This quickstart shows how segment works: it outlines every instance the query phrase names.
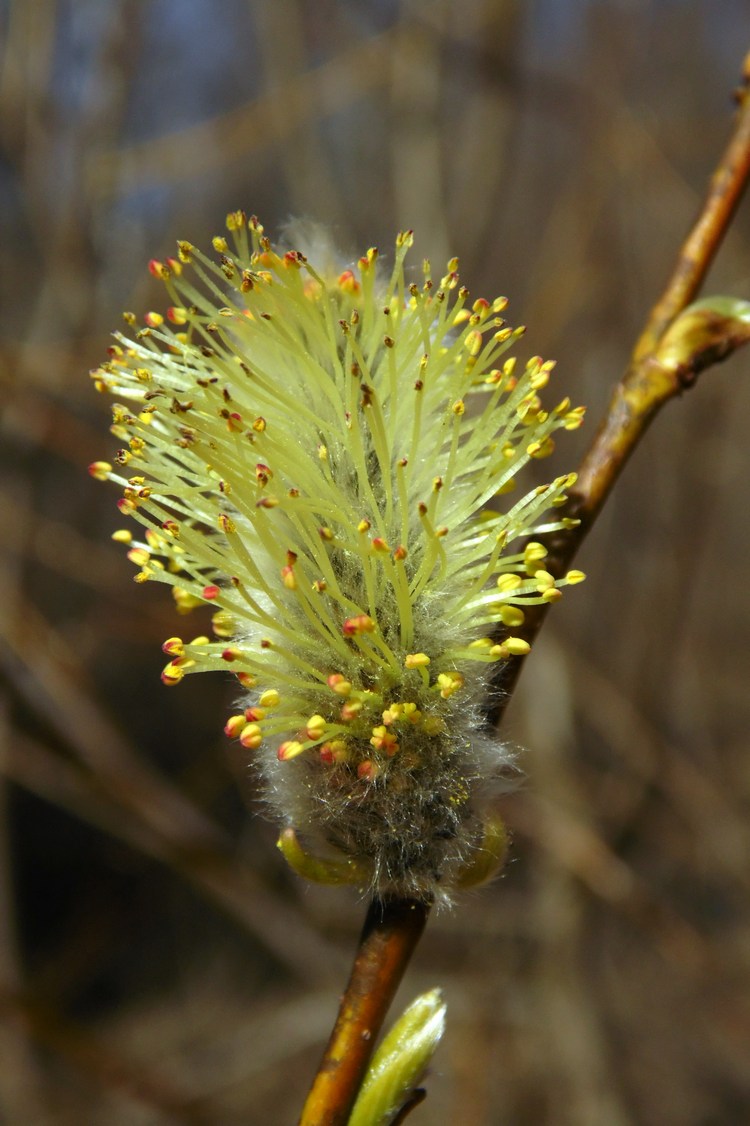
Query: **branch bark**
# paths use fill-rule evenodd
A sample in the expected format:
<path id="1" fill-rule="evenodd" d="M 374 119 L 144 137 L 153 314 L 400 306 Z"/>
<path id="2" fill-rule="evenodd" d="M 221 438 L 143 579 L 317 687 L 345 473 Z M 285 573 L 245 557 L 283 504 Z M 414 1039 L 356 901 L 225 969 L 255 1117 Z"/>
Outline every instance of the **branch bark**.
<path id="1" fill-rule="evenodd" d="M 300 1120 L 300 1126 L 346 1126 L 379 1032 L 396 991 L 424 929 L 429 911 L 429 905 L 408 899 L 387 901 L 373 900 L 369 908 L 352 973 L 340 1005 L 338 1016 Z"/>
<path id="2" fill-rule="evenodd" d="M 738 110 L 731 136 L 711 178 L 703 204 L 678 253 L 675 266 L 663 292 L 650 311 L 622 378 L 615 386 L 607 411 L 579 468 L 576 484 L 571 488 L 564 514 L 578 519 L 578 526 L 551 535 L 546 542 L 549 552 L 544 567 L 559 577 L 567 570 L 625 466 L 655 416 L 666 403 L 694 384 L 697 374 L 709 365 L 704 358 L 692 368 L 665 364 L 659 356 L 659 347 L 671 327 L 697 294 L 723 240 L 750 178 L 750 51 L 743 62 L 741 85 L 736 92 Z M 512 658 L 504 665 L 502 677 L 503 698 L 488 720 L 494 726 L 500 722 L 522 667 L 523 658 Z M 530 607 L 523 627 L 513 632 L 531 642 L 542 626 L 548 607 Z M 717 349 L 712 362 L 724 359 L 733 348 Z"/>

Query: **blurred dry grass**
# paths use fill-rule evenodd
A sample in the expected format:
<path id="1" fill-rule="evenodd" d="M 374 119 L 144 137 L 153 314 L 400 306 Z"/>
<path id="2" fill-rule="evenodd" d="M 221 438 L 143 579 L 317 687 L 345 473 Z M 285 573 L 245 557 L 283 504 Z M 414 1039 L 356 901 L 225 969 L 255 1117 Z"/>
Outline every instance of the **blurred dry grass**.
<path id="1" fill-rule="evenodd" d="M 461 253 L 463 275 L 475 292 L 508 292 L 514 319 L 530 324 L 530 349 L 559 358 L 559 383 L 597 419 L 648 304 L 657 294 L 728 129 L 729 91 L 748 45 L 745 4 L 448 0 L 152 0 L 7 0 L 0 8 L 0 358 L 3 396 L 0 573 L 0 1121 L 11 1126 L 292 1123 L 318 1059 L 363 911 L 353 894 L 304 888 L 283 869 L 257 805 L 247 765 L 219 734 L 231 688 L 217 676 L 169 693 L 159 684 L 160 642 L 175 631 L 170 602 L 160 589 L 139 588 L 108 535 L 119 525 L 112 492 L 89 481 L 84 466 L 110 451 L 106 406 L 86 384 L 123 307 L 142 310 L 160 297 L 143 264 L 182 236 L 204 244 L 234 206 L 259 213 L 271 233 L 292 213 L 330 222 L 344 247 L 388 246 L 398 226 L 415 226 L 422 254 Z M 430 1080 L 430 1097 L 412 1121 L 473 1126 L 739 1126 L 750 1119 L 750 676 L 747 502 L 750 359 L 741 352 L 658 420 L 579 560 L 591 578 L 556 610 L 523 677 L 507 730 L 525 748 L 529 782 L 505 810 L 515 830 L 514 860 L 502 881 L 434 919 L 403 996 L 440 982 L 450 1003 L 449 1031 Z M 750 214 L 745 204 L 709 286 L 747 297 L 750 284 Z M 559 472 L 576 463 L 578 435 L 559 452 Z"/>

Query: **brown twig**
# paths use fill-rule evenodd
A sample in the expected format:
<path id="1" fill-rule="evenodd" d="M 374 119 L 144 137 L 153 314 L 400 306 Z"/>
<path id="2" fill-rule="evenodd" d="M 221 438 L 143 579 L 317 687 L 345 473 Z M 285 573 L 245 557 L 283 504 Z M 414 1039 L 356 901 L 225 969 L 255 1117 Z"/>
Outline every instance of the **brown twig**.
<path id="1" fill-rule="evenodd" d="M 576 484 L 570 489 L 566 514 L 576 518 L 580 524 L 550 537 L 545 565 L 554 575 L 562 575 L 568 568 L 626 464 L 656 414 L 668 402 L 694 383 L 698 372 L 726 357 L 732 348 L 719 348 L 692 368 L 668 367 L 659 361 L 657 349 L 677 317 L 696 296 L 718 250 L 750 177 L 750 51 L 744 61 L 741 85 L 736 94 L 739 107 L 732 134 L 712 176 L 704 202 L 679 251 L 673 271 L 662 295 L 651 309 L 624 374 L 615 387 L 606 413 L 578 470 Z M 523 664 L 521 658 L 511 658 L 503 668 L 503 699 L 489 718 L 494 725 L 499 723 Z M 537 635 L 546 615 L 547 606 L 529 608 L 523 629 L 514 631 L 530 641 Z"/>
<path id="2" fill-rule="evenodd" d="M 575 488 L 571 490 L 571 506 L 582 524 L 561 538 L 560 560 L 567 564 L 577 549 L 615 483 L 623 467 L 659 409 L 691 383 L 679 370 L 667 371 L 655 360 L 655 352 L 675 318 L 695 297 L 724 237 L 750 176 L 750 56 L 749 52 L 743 66 L 743 84 L 738 93 L 739 109 L 732 135 L 711 179 L 703 205 L 679 252 L 674 270 L 662 295 L 653 307 L 633 350 L 631 361 L 621 381 L 617 384 L 607 412 L 580 467 Z"/>
<path id="3" fill-rule="evenodd" d="M 300 1120 L 300 1126 L 345 1126 L 357 1094 L 379 1031 L 394 995 L 426 924 L 430 906 L 412 900 L 400 899 L 385 901 L 374 900 L 368 911 L 352 973 L 340 1005 L 338 1016 Z"/>
<path id="4" fill-rule="evenodd" d="M 697 294 L 736 210 L 750 174 L 750 51 L 744 60 L 740 86 L 736 93 L 739 110 L 733 131 L 726 149 L 710 181 L 707 194 L 698 216 L 680 249 L 675 267 L 662 296 L 653 307 L 633 353 L 633 360 L 640 360 L 651 352 L 675 317 Z"/>
<path id="5" fill-rule="evenodd" d="M 694 382 L 697 372 L 725 357 L 732 348 L 716 347 L 691 370 L 663 364 L 657 355 L 659 345 L 676 318 L 696 296 L 726 232 L 750 176 L 750 52 L 743 65 L 742 84 L 737 95 L 739 108 L 732 135 L 711 179 L 705 201 L 678 254 L 676 265 L 663 293 L 650 312 L 623 377 L 616 386 L 606 414 L 579 469 L 576 485 L 571 489 L 567 512 L 581 522 L 552 538 L 546 566 L 556 575 L 565 572 L 624 467 L 658 410 Z M 300 1126 L 344 1126 L 365 1070 L 375 1036 L 424 927 L 428 908 L 409 901 L 396 901 L 371 907 L 353 970 L 323 1062 L 305 1106 Z M 520 671 L 521 660 L 515 659 L 505 665 L 503 710 Z M 546 608 L 528 614 L 522 634 L 530 640 L 542 625 Z"/>

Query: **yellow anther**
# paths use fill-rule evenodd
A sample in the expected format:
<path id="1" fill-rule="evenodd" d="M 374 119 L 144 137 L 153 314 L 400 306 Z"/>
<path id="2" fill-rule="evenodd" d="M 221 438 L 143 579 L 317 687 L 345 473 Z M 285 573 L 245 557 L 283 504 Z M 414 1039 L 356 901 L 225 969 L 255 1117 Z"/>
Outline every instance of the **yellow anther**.
<path id="1" fill-rule="evenodd" d="M 464 340 L 464 345 L 471 357 L 476 357 L 481 352 L 483 340 L 481 331 L 474 329 L 466 333 Z"/>
<path id="2" fill-rule="evenodd" d="M 179 637 L 170 637 L 162 644 L 162 651 L 166 654 L 174 658 L 184 656 L 184 641 Z"/>
<path id="3" fill-rule="evenodd" d="M 402 717 L 410 723 L 415 724 L 419 723 L 422 717 L 422 713 L 417 707 L 416 703 L 412 702 L 405 702 L 402 707 Z"/>
<path id="4" fill-rule="evenodd" d="M 162 682 L 166 685 L 170 686 L 175 685 L 181 681 L 185 674 L 185 669 L 177 660 L 166 665 L 162 671 L 161 676 Z"/>
<path id="5" fill-rule="evenodd" d="M 323 716 L 315 714 L 308 719 L 305 730 L 308 738 L 316 741 L 323 737 L 327 724 Z"/>
<path id="6" fill-rule="evenodd" d="M 263 692 L 259 698 L 259 703 L 262 707 L 270 709 L 277 707 L 281 700 L 279 692 L 274 689 L 270 689 Z"/>
<path id="7" fill-rule="evenodd" d="M 245 709 L 244 715 L 246 723 L 259 723 L 266 717 L 266 713 L 265 709 L 255 706 Z"/>
<path id="8" fill-rule="evenodd" d="M 304 744 L 296 740 L 289 740 L 282 742 L 278 749 L 277 754 L 279 761 L 288 761 L 296 757 L 304 751 Z"/>
<path id="9" fill-rule="evenodd" d="M 451 672 L 447 673 L 440 673 L 437 678 L 437 684 L 440 690 L 441 697 L 445 699 L 450 698 L 454 693 L 462 688 L 464 683 L 464 679 L 463 675 L 457 672 Z"/>
<path id="10" fill-rule="evenodd" d="M 555 586 L 555 579 L 553 575 L 545 570 L 541 569 L 534 572 L 534 578 L 537 590 L 542 593 Z"/>
<path id="11" fill-rule="evenodd" d="M 211 621 L 213 633 L 219 638 L 224 639 L 232 637 L 235 631 L 235 622 L 231 614 L 224 610 L 220 610 L 213 615 Z"/>
<path id="12" fill-rule="evenodd" d="M 368 615 L 364 614 L 360 614 L 345 620 L 342 627 L 343 635 L 349 637 L 374 632 L 375 628 L 375 621 Z"/>
<path id="13" fill-rule="evenodd" d="M 542 459 L 552 454 L 555 448 L 554 441 L 549 435 L 541 441 L 530 443 L 527 447 L 527 453 L 531 458 L 538 459 Z"/>
<path id="14" fill-rule="evenodd" d="M 527 544 L 524 550 L 524 561 L 527 565 L 533 561 L 539 561 L 545 558 L 548 554 L 547 548 L 541 543 L 533 541 Z"/>
<path id="15" fill-rule="evenodd" d="M 422 652 L 409 654 L 405 657 L 404 664 L 407 669 L 415 669 L 425 667 L 430 664 L 430 657 L 426 654 Z"/>
<path id="16" fill-rule="evenodd" d="M 566 573 L 565 579 L 568 584 L 574 585 L 585 580 L 585 573 L 579 570 L 572 570 Z"/>
<path id="17" fill-rule="evenodd" d="M 132 534 L 129 530 L 123 529 L 113 533 L 111 537 L 113 541 L 124 544 L 130 544 L 133 538 Z"/>
<path id="18" fill-rule="evenodd" d="M 377 750 L 385 751 L 388 756 L 393 755 L 398 751 L 399 747 L 397 736 L 388 730 L 386 726 L 381 725 L 372 728 L 372 735 L 369 741 L 372 746 Z"/>
<path id="19" fill-rule="evenodd" d="M 525 640 L 519 637 L 508 637 L 503 641 L 503 646 L 511 656 L 522 656 L 528 654 L 531 648 L 530 644 Z"/>
<path id="20" fill-rule="evenodd" d="M 397 721 L 400 717 L 402 713 L 402 705 L 398 703 L 394 703 L 382 712 L 382 717 L 384 725 L 389 725 Z"/>
<path id="21" fill-rule="evenodd" d="M 349 722 L 357 717 L 362 710 L 363 706 L 362 702 L 358 700 L 349 700 L 341 707 L 340 716 L 343 722 Z"/>
<path id="22" fill-rule="evenodd" d="M 564 429 L 569 430 L 574 430 L 579 428 L 584 420 L 585 412 L 585 407 L 577 407 L 572 410 L 565 416 Z"/>
<path id="23" fill-rule="evenodd" d="M 320 754 L 321 760 L 329 764 L 348 761 L 351 757 L 351 753 L 345 740 L 341 739 L 336 739 L 325 742 L 320 748 Z"/>
<path id="24" fill-rule="evenodd" d="M 352 690 L 352 684 L 341 674 L 335 673 L 328 676 L 327 681 L 328 687 L 336 694 L 344 698 L 348 697 Z"/>
<path id="25" fill-rule="evenodd" d="M 179 587 L 172 587 L 172 596 L 176 605 L 177 612 L 181 614 L 186 614 L 190 612 L 194 609 L 204 604 L 202 599 L 194 595 L 189 591 Z"/>
<path id="26" fill-rule="evenodd" d="M 522 580 L 520 576 L 516 574 L 506 574 L 499 575 L 496 585 L 501 592 L 508 592 L 518 589 L 522 584 Z"/>
<path id="27" fill-rule="evenodd" d="M 247 723 L 245 716 L 242 714 L 231 716 L 224 728 L 224 733 L 230 738 L 237 738 Z"/>
<path id="28" fill-rule="evenodd" d="M 247 723 L 243 728 L 240 733 L 239 739 L 242 746 L 253 751 L 260 746 L 263 738 L 260 724 L 254 723 Z"/>

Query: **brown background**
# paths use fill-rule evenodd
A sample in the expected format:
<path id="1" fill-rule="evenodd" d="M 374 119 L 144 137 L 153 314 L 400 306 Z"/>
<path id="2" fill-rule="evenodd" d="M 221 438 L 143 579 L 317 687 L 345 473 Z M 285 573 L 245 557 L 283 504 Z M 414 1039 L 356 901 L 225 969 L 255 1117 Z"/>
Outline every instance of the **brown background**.
<path id="1" fill-rule="evenodd" d="M 7 0 L 0 8 L 0 356 L 3 402 L 0 496 L 0 1122 L 14 1126 L 293 1123 L 328 1029 L 364 908 L 354 893 L 305 887 L 285 870 L 258 809 L 247 761 L 221 734 L 233 690 L 220 676 L 195 678 L 172 692 L 160 685 L 161 641 L 178 630 L 170 600 L 160 586 L 135 587 L 131 566 L 108 537 L 119 524 L 115 489 L 89 481 L 85 465 L 112 452 L 107 404 L 87 382 L 124 307 L 140 312 L 163 299 L 144 262 L 171 253 L 176 236 L 206 245 L 233 207 L 258 213 L 272 234 L 289 215 L 310 215 L 331 225 L 344 249 L 388 248 L 399 226 L 416 227 L 418 252 L 439 260 L 455 253 L 474 293 L 510 295 L 512 319 L 530 325 L 527 350 L 558 358 L 557 388 L 589 406 L 589 426 L 560 441 L 554 472 L 575 466 L 649 304 L 657 294 L 729 129 L 732 89 L 750 39 L 746 3 L 549 0 L 153 0 Z M 409 1121 L 470 1126 L 739 1126 L 750 1119 L 750 757 L 749 536 L 750 352 L 712 370 L 655 424 L 577 561 L 590 576 L 556 608 L 522 679 L 505 734 L 525 747 L 526 788 L 505 809 L 516 836 L 505 878 L 434 918 L 400 999 L 441 983 L 449 1003 L 449 1028 L 432 1070 L 429 1100 Z M 750 296 L 750 211 L 746 203 L 720 256 L 708 289 Z"/>

